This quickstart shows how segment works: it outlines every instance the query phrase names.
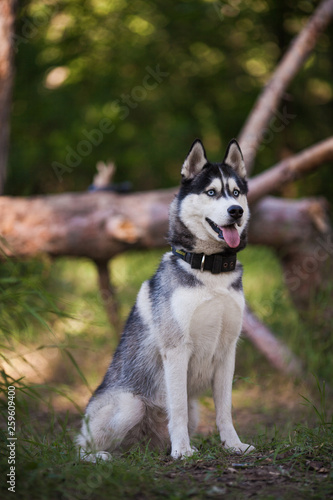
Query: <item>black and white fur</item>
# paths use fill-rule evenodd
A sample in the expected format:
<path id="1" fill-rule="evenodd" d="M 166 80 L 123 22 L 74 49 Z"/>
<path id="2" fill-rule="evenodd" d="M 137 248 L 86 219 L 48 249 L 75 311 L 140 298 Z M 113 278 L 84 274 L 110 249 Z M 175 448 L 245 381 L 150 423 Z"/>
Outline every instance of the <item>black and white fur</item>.
<path id="1" fill-rule="evenodd" d="M 242 268 L 238 261 L 234 271 L 218 274 L 192 269 L 190 265 L 169 251 L 164 256 L 155 275 L 141 286 L 136 302 L 129 316 L 117 350 L 102 382 L 90 400 L 77 441 L 82 459 L 93 461 L 97 458 L 110 459 L 112 450 L 125 449 L 140 441 L 165 450 L 171 443 L 171 455 L 174 459 L 192 455 L 194 450 L 190 443 L 190 437 L 195 430 L 198 422 L 196 397 L 208 387 L 212 387 L 216 411 L 216 421 L 222 445 L 238 453 L 249 452 L 253 447 L 241 442 L 234 428 L 231 413 L 232 400 L 231 396 L 236 346 L 241 330 L 244 302 L 242 286 Z M 181 170 L 182 180 L 180 190 L 170 207 L 169 243 L 176 248 L 207 255 L 223 252 L 227 255 L 241 250 L 246 245 L 246 231 L 249 215 L 247 200 L 246 172 L 241 151 L 235 139 L 230 142 L 223 163 L 208 163 L 202 143 L 198 139 L 193 144 Z M 231 231 L 238 247 L 230 248 L 223 236 L 223 229 Z"/>

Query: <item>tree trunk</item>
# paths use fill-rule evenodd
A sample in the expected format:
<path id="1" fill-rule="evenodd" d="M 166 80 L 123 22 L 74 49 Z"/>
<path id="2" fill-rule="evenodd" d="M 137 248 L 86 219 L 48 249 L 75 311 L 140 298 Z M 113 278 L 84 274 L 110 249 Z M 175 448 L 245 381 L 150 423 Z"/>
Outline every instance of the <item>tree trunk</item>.
<path id="1" fill-rule="evenodd" d="M 14 0 L 1 0 L 0 5 L 0 194 L 3 193 L 6 174 L 7 162 L 9 146 L 10 121 L 11 98 L 13 75 L 13 51 L 14 29 Z"/>

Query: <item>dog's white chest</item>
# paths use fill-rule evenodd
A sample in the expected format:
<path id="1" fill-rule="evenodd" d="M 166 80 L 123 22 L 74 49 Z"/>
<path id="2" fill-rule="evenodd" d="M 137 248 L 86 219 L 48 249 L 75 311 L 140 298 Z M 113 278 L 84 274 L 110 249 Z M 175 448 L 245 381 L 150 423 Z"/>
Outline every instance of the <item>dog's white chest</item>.
<path id="1" fill-rule="evenodd" d="M 222 287 L 216 290 L 212 290 L 205 287 L 197 287 L 193 289 L 187 288 L 182 288 L 175 291 L 171 300 L 173 314 L 185 337 L 187 342 L 193 345 L 193 347 L 200 347 L 200 351 L 207 352 L 216 348 L 216 344 L 222 336 L 227 343 L 230 335 L 234 335 L 234 321 L 236 318 L 238 324 L 243 311 L 244 303 L 244 299 L 242 294 Z"/>
<path id="2" fill-rule="evenodd" d="M 232 293 L 225 289 L 218 292 L 212 292 L 206 289 L 198 288 L 194 290 L 183 289 L 176 292 L 173 297 L 173 308 L 176 319 L 182 330 L 186 341 L 191 351 L 188 374 L 188 387 L 190 392 L 194 394 L 199 392 L 210 384 L 217 364 L 223 362 L 223 354 L 230 344 L 239 337 L 244 301 L 242 295 Z"/>
<path id="3" fill-rule="evenodd" d="M 223 297 L 217 296 L 206 300 L 197 306 L 193 312 L 188 325 L 189 331 L 188 333 L 189 339 L 196 351 L 200 352 L 204 357 L 213 355 L 216 350 L 219 339 L 221 335 L 223 324 L 223 316 L 224 308 L 222 303 Z"/>

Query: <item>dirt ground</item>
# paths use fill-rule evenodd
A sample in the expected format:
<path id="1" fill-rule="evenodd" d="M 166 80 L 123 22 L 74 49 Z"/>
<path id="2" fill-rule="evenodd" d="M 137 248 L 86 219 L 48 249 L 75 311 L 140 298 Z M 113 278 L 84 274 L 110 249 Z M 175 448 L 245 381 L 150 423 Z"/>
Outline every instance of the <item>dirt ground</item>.
<path id="1" fill-rule="evenodd" d="M 190 483 L 189 478 L 196 483 L 206 485 L 205 495 L 209 498 L 252 498 L 256 497 L 273 499 L 286 498 L 303 499 L 314 498 L 330 498 L 327 488 L 323 487 L 323 483 L 327 484 L 328 475 L 330 470 L 326 464 L 308 460 L 306 473 L 287 461 L 282 465 L 274 465 L 271 458 L 261 457 L 259 453 L 249 457 L 228 457 L 228 467 L 224 466 L 218 474 L 215 473 L 219 466 L 219 461 L 210 461 L 198 460 L 196 464 L 182 472 L 172 472 L 167 475 L 172 479 L 182 477 Z M 288 460 L 286 454 L 277 455 L 278 460 Z"/>

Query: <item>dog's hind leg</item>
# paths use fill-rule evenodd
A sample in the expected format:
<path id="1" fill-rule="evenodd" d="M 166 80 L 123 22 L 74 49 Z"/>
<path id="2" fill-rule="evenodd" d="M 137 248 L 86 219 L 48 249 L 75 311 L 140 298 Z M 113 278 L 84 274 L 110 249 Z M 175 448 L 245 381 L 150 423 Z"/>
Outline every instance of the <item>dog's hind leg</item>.
<path id="1" fill-rule="evenodd" d="M 198 403 L 196 399 L 194 399 L 190 398 L 188 404 L 188 428 L 189 436 L 191 437 L 195 432 L 197 428 L 199 421 L 199 414 Z"/>
<path id="2" fill-rule="evenodd" d="M 96 462 L 97 459 L 107 460 L 111 459 L 110 451 L 114 450 L 126 443 L 126 437 L 130 430 L 142 420 L 145 412 L 145 406 L 141 399 L 131 393 L 120 393 L 110 395 L 104 394 L 92 400 L 88 406 L 85 419 L 82 425 L 81 432 L 77 439 L 77 444 L 80 448 L 80 457 L 86 461 Z"/>

